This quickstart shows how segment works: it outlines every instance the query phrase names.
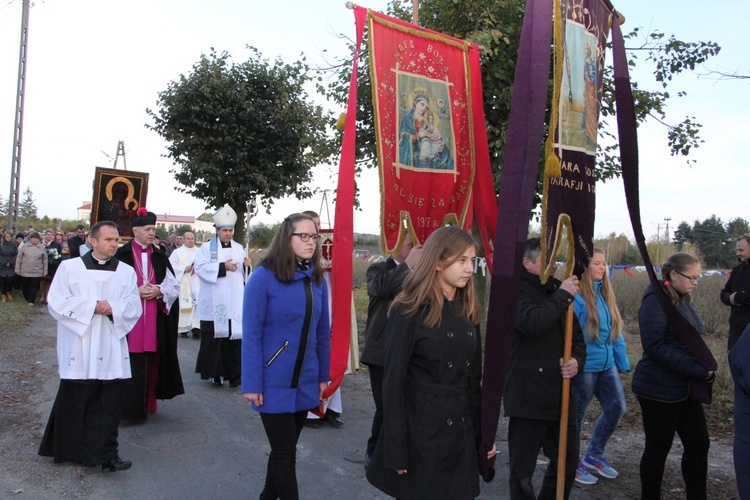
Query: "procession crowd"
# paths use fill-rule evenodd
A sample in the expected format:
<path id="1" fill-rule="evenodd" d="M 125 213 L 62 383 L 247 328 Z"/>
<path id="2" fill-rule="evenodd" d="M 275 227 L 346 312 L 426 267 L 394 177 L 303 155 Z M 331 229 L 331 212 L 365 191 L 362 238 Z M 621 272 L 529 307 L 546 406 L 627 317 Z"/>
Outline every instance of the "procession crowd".
<path id="1" fill-rule="evenodd" d="M 134 238 L 121 246 L 117 224 L 105 220 L 63 241 L 63 232 L 16 234 L 5 231 L 0 252 L 2 301 L 11 300 L 18 274 L 26 301 L 33 306 L 39 283 L 47 283 L 40 296 L 58 325 L 57 346 L 60 384 L 38 454 L 114 472 L 130 469 L 132 463 L 118 455 L 118 426 L 122 421 L 141 422 L 157 411 L 157 400 L 168 400 L 184 393 L 177 352 L 178 336 L 201 339 L 195 372 L 215 386 L 239 387 L 245 402 L 259 414 L 271 448 L 260 499 L 295 499 L 306 495 L 296 476 L 296 449 L 301 432 L 315 412 L 334 427 L 342 428 L 340 392 L 328 399 L 331 340 L 330 271 L 323 266 L 317 213 L 294 213 L 283 219 L 261 262 L 254 269 L 245 249 L 233 240 L 236 214 L 227 204 L 214 213 L 215 237 L 198 247 L 189 231 L 162 248 L 154 243 L 156 216 L 142 207 L 131 220 Z M 369 302 L 361 362 L 367 365 L 375 408 L 364 460 L 367 481 L 389 496 L 404 499 L 467 499 L 479 496 L 479 461 L 495 457 L 497 446 L 479 455 L 482 362 L 482 310 L 474 285 L 478 247 L 469 232 L 444 225 L 420 245 L 408 229 L 393 256 L 369 266 L 366 277 Z M 540 239 L 530 238 L 524 248 L 503 405 L 508 422 L 509 492 L 511 499 L 556 499 L 560 432 L 566 433 L 563 497 L 568 498 L 574 481 L 591 488 L 602 478 L 617 479 L 617 457 L 606 455 L 606 446 L 627 409 L 621 374 L 631 373 L 617 300 L 609 280 L 605 252 L 595 249 L 581 277 L 544 278 Z M 681 468 L 687 499 L 707 499 L 709 437 L 703 405 L 710 403 L 716 363 L 701 337 L 705 328 L 690 298 L 701 277 L 701 262 L 692 254 L 675 253 L 662 265 L 660 282 L 645 289 L 638 317 L 643 356 L 632 371 L 632 389 L 642 410 L 645 441 L 640 466 L 641 499 L 661 499 L 666 460 L 676 433 L 683 444 Z M 750 235 L 737 241 L 738 263 L 719 298 L 731 308 L 728 353 L 735 384 L 735 469 L 740 497 L 750 499 L 750 334 L 743 334 L 750 321 Z M 579 430 L 594 396 L 602 409 L 588 444 L 582 448 Z M 571 356 L 564 356 L 566 310 L 574 310 Z M 535 487 L 532 481 L 540 450 L 549 460 L 542 484 Z M 566 427 L 561 428 L 564 379 L 572 386 Z"/>

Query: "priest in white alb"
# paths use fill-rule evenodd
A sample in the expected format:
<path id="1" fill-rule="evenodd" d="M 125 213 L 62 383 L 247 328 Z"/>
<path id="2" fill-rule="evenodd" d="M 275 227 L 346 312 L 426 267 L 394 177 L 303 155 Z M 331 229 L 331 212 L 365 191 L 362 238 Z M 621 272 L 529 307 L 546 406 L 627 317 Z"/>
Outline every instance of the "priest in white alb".
<path id="1" fill-rule="evenodd" d="M 116 224 L 108 220 L 94 224 L 88 240 L 93 250 L 80 257 L 62 261 L 51 284 L 48 295 L 48 310 L 57 323 L 57 349 L 60 385 L 39 450 L 40 455 L 53 457 L 55 463 L 72 462 L 87 466 L 101 465 L 104 472 L 130 469 L 131 462 L 120 458 L 118 450 L 118 428 L 120 419 L 122 380 L 132 377 L 126 336 L 136 323 L 142 312 L 135 271 L 114 257 L 118 247 L 119 236 Z"/>
<path id="2" fill-rule="evenodd" d="M 202 281 L 198 304 L 198 311 L 201 329 L 201 343 L 196 362 L 196 372 L 205 380 L 211 379 L 212 383 L 217 386 L 223 385 L 222 379 L 229 381 L 230 387 L 239 387 L 241 379 L 241 360 L 242 320 L 244 287 L 251 264 L 246 251 L 241 245 L 233 240 L 234 228 L 237 218 L 236 212 L 226 204 L 213 215 L 216 234 L 209 242 L 203 244 L 197 252 L 195 263 L 195 271 Z"/>
<path id="3" fill-rule="evenodd" d="M 182 236 L 184 243 L 173 251 L 169 257 L 170 262 L 174 271 L 175 277 L 180 284 L 180 295 L 179 299 L 180 311 L 178 327 L 178 332 L 183 337 L 187 337 L 190 332 L 194 338 L 200 338 L 200 321 L 197 314 L 197 304 L 200 288 L 200 279 L 195 272 L 194 263 L 198 249 L 195 245 L 195 235 L 191 232 L 187 232 Z"/>

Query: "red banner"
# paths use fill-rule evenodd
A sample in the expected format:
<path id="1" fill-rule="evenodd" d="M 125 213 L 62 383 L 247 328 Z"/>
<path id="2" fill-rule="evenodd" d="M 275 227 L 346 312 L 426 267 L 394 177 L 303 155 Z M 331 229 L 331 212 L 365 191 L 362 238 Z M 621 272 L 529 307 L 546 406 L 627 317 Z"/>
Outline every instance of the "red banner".
<path id="1" fill-rule="evenodd" d="M 481 80 L 476 64 L 476 75 L 471 72 L 470 56 L 479 57 L 475 45 L 371 11 L 368 18 L 372 82 L 380 175 L 381 201 L 381 231 L 386 252 L 391 253 L 399 249 L 405 227 L 420 244 L 435 230 L 446 223 L 471 230 L 471 198 L 477 160 L 489 162 L 486 142 L 476 144 L 474 125 L 477 119 L 484 128 L 481 92 L 472 92 L 471 79 Z"/>

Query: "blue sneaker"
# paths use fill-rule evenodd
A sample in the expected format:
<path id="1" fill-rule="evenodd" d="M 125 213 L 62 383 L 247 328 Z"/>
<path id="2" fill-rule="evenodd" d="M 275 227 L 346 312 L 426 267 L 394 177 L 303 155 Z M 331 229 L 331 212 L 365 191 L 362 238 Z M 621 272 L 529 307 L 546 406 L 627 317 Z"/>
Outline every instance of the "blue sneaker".
<path id="1" fill-rule="evenodd" d="M 603 455 L 599 458 L 593 457 L 588 454 L 587 453 L 581 463 L 586 467 L 595 471 L 605 478 L 613 479 L 618 477 L 618 473 L 608 462 Z"/>
<path id="2" fill-rule="evenodd" d="M 598 478 L 593 475 L 580 463 L 579 464 L 576 471 L 575 481 L 581 484 L 588 485 L 592 485 L 597 483 Z"/>

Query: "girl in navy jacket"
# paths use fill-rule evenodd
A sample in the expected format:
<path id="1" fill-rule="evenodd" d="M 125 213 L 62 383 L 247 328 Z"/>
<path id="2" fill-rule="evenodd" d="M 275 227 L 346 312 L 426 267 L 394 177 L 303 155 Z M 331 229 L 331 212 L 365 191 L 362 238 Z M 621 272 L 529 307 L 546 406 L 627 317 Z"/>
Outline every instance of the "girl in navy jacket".
<path id="1" fill-rule="evenodd" d="M 676 327 L 667 317 L 650 284 L 644 293 L 638 316 L 643 355 L 634 372 L 632 387 L 641 407 L 645 438 L 645 447 L 640 464 L 642 500 L 661 499 L 661 485 L 667 456 L 671 448 L 675 432 L 679 435 L 684 448 L 681 465 L 687 499 L 706 499 L 707 459 L 710 442 L 702 402 L 692 398 L 692 386 L 694 382 L 714 381 L 715 374 L 704 367 L 681 339 Z M 674 305 L 686 320 L 692 324 L 698 335 L 704 332 L 703 323 L 692 303 L 690 295 L 697 283 L 701 270 L 700 262 L 691 254 L 677 253 L 672 255 L 662 267 L 663 286 Z"/>

